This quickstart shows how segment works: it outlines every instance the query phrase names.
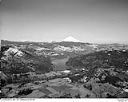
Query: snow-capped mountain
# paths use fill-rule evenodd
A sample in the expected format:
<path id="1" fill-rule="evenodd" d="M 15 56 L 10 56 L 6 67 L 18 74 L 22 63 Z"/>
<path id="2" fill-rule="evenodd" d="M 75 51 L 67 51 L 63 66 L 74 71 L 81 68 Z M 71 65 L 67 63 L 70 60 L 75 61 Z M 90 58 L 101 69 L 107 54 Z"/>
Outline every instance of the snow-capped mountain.
<path id="1" fill-rule="evenodd" d="M 71 36 L 70 36 L 66 38 L 62 41 L 69 42 L 80 42 L 80 41 L 76 39 Z"/>

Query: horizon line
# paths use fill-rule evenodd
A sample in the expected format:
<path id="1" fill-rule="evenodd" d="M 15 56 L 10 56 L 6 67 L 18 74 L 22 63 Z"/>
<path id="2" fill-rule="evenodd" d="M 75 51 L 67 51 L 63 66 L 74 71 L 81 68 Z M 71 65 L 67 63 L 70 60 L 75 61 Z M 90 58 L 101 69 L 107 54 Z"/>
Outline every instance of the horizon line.
<path id="1" fill-rule="evenodd" d="M 13 40 L 1 39 L 1 41 L 5 41 L 16 42 L 31 42 L 40 43 L 44 43 L 42 42 L 46 43 L 59 42 L 72 42 L 74 41 L 53 41 L 55 40 L 51 41 L 41 41 L 27 40 Z M 102 41 L 100 42 L 88 42 L 80 41 L 82 42 L 73 42 L 75 43 L 86 43 L 99 44 L 128 44 L 128 42 L 105 42 L 107 41 L 103 42 Z"/>

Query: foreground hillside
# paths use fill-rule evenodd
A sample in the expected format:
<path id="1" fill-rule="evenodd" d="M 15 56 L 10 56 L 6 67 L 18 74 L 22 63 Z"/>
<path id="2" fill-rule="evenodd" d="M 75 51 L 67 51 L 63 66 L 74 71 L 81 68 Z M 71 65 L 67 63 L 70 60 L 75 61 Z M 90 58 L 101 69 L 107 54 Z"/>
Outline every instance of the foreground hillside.
<path id="1" fill-rule="evenodd" d="M 128 98 L 128 54 L 127 45 L 119 45 L 115 44 L 111 45 L 96 45 L 84 43 L 64 42 L 45 43 L 23 42 L 9 42 L 5 41 L 2 45 L 0 54 L 1 60 L 1 67 L 0 71 L 1 71 L 0 75 L 1 79 L 1 98 L 59 98 L 122 98 Z M 54 70 L 56 65 L 59 70 Z"/>
<path id="2" fill-rule="evenodd" d="M 69 66 L 76 67 L 84 67 L 89 70 L 91 69 L 102 68 L 108 68 L 112 67 L 117 69 L 115 70 L 126 71 L 128 70 L 128 50 L 122 49 L 124 50 L 115 50 L 107 51 L 107 50 L 95 52 L 96 53 L 91 53 L 86 55 L 82 55 L 71 58 L 69 60 L 66 64 Z"/>

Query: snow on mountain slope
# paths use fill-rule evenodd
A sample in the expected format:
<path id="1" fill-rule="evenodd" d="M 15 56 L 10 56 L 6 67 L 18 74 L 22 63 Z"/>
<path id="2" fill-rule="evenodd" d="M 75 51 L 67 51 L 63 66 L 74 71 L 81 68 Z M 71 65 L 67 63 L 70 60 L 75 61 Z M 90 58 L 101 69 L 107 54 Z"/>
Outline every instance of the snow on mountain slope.
<path id="1" fill-rule="evenodd" d="M 66 38 L 62 41 L 69 42 L 80 42 L 80 41 L 76 39 L 71 36 L 70 36 Z"/>
<path id="2" fill-rule="evenodd" d="M 12 53 L 16 54 L 18 56 L 22 56 L 23 54 L 23 52 L 22 52 L 16 48 L 10 48 L 6 51 L 5 51 L 4 55 L 8 56 Z"/>
<path id="3" fill-rule="evenodd" d="M 69 47 L 61 46 L 59 45 L 53 49 L 56 51 L 65 51 L 72 52 L 72 49 Z"/>
<path id="4" fill-rule="evenodd" d="M 94 48 L 98 48 L 98 45 L 94 44 L 90 45 L 89 46 Z"/>
<path id="5" fill-rule="evenodd" d="M 69 52 L 78 51 L 82 51 L 86 50 L 78 46 L 68 47 L 58 45 L 58 46 L 53 49 L 56 51 L 65 51 Z"/>
<path id="6" fill-rule="evenodd" d="M 49 50 L 51 49 L 40 47 L 39 47 L 35 50 L 39 51 L 44 50 Z"/>

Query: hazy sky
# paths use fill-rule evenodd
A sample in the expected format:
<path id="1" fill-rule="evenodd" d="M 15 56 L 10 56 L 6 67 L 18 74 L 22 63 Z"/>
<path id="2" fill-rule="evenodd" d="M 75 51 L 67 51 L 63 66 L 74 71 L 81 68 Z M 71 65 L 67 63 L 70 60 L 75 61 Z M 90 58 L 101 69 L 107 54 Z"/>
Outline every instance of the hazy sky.
<path id="1" fill-rule="evenodd" d="M 35 41 L 59 41 L 69 36 L 72 36 L 77 39 L 86 42 L 120 42 L 125 43 L 123 42 L 128 42 L 128 0 L 3 0 L 0 5 L 0 32 L 2 39 L 13 40 L 18 41 L 16 40 L 24 41 L 22 40 Z"/>

